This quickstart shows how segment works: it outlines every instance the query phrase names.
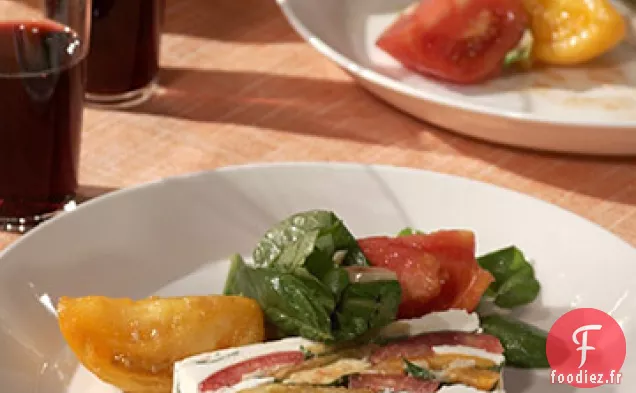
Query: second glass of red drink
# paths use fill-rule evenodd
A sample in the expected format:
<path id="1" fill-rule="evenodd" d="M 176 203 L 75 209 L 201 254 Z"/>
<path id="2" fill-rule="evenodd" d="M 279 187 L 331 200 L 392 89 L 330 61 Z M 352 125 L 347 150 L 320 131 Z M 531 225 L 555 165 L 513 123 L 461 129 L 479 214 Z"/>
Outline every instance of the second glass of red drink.
<path id="1" fill-rule="evenodd" d="M 93 0 L 92 11 L 91 46 L 87 61 L 87 78 L 86 97 L 89 102 L 108 106 L 125 107 L 137 105 L 150 97 L 155 86 L 159 65 L 159 54 L 161 31 L 166 0 Z"/>

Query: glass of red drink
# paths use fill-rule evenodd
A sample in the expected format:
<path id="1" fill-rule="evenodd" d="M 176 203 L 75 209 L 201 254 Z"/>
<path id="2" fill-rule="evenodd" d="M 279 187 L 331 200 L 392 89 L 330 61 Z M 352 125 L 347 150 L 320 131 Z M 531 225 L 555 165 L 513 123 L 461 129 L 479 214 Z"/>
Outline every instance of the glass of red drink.
<path id="1" fill-rule="evenodd" d="M 165 6 L 165 0 L 93 0 L 92 11 L 91 46 L 87 62 L 87 80 L 86 97 L 89 102 L 106 106 L 121 107 L 129 107 L 139 104 L 151 96 L 158 74 L 160 40 Z"/>
<path id="2" fill-rule="evenodd" d="M 0 120 L 0 230 L 23 232 L 73 202 L 78 184 L 78 172 L 85 80 L 85 59 L 88 54 L 91 0 L 0 0 L 0 106 L 2 113 Z"/>

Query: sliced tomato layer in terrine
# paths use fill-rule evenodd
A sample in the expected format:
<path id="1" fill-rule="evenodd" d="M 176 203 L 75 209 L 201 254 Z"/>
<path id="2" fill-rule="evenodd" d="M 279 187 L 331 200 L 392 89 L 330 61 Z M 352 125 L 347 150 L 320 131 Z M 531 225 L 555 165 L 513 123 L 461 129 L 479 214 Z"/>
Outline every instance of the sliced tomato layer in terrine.
<path id="1" fill-rule="evenodd" d="M 190 358 L 175 364 L 174 393 L 236 393 L 378 393 L 392 392 L 425 393 L 440 392 L 457 393 L 494 391 L 503 392 L 501 369 L 504 363 L 503 349 L 497 337 L 480 333 L 477 315 L 457 310 L 433 313 L 422 318 L 397 322 L 384 329 L 369 343 L 360 345 L 325 346 L 300 338 L 294 338 L 220 351 Z"/>

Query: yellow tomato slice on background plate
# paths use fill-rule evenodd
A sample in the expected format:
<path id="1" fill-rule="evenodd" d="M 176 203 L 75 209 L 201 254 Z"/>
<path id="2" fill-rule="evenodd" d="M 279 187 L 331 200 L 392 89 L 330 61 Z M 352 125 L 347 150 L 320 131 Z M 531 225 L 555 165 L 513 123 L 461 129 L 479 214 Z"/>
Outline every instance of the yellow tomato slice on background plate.
<path id="1" fill-rule="evenodd" d="M 553 65 L 574 65 L 584 63 L 593 59 L 612 49 L 620 43 L 625 37 L 627 28 L 623 17 L 609 0 L 524 0 L 524 5 L 531 17 L 531 27 L 534 37 L 533 57 L 540 62 Z"/>

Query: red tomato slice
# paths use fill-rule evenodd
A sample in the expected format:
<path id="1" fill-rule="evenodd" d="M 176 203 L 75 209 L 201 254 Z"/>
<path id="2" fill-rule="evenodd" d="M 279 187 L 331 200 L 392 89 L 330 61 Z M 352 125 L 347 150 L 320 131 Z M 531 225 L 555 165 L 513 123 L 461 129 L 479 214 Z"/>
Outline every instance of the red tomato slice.
<path id="1" fill-rule="evenodd" d="M 440 262 L 432 255 L 406 244 L 401 244 L 386 238 L 368 238 L 359 240 L 359 244 L 363 252 L 373 266 L 383 267 L 393 271 L 397 274 L 402 290 L 400 309 L 398 315 L 403 316 L 408 314 L 408 309 L 415 307 L 420 304 L 427 304 L 441 293 L 441 289 Z"/>
<path id="2" fill-rule="evenodd" d="M 423 0 L 411 10 L 402 14 L 395 23 L 386 30 L 377 41 L 377 46 L 385 51 L 409 69 L 455 83 L 477 83 L 501 73 L 506 54 L 516 46 L 522 37 L 528 23 L 528 19 L 520 0 Z"/>
<path id="3" fill-rule="evenodd" d="M 199 391 L 202 393 L 215 391 L 223 387 L 231 386 L 239 383 L 244 375 L 276 366 L 289 365 L 301 363 L 304 359 L 303 353 L 299 351 L 288 351 L 269 354 L 253 358 L 240 363 L 234 364 L 211 375 L 199 384 Z"/>
<path id="4" fill-rule="evenodd" d="M 398 238 L 400 241 L 411 246 L 432 254 L 439 260 L 443 270 L 447 275 L 442 287 L 440 295 L 427 305 L 431 310 L 438 311 L 450 309 L 464 309 L 468 311 L 473 311 L 479 303 L 481 298 L 494 279 L 490 273 L 480 267 L 475 258 L 475 240 L 474 233 L 470 231 L 456 230 L 454 231 L 440 231 L 426 235 L 415 235 Z"/>
<path id="5" fill-rule="evenodd" d="M 379 392 L 388 391 L 414 393 L 431 393 L 436 391 L 439 386 L 439 382 L 435 381 L 428 381 L 417 379 L 411 376 L 397 375 L 365 374 L 351 376 L 349 384 L 349 389 L 364 389 L 373 392 Z"/>
<path id="6" fill-rule="evenodd" d="M 413 246 L 422 249 L 438 254 L 445 259 L 474 259 L 476 246 L 476 240 L 473 232 L 465 230 L 441 230 L 426 235 L 418 234 L 400 237 L 396 238 L 402 243 L 409 246 Z"/>
<path id="7" fill-rule="evenodd" d="M 376 364 L 384 360 L 404 357 L 408 359 L 419 358 L 424 358 L 433 354 L 432 346 L 449 345 L 455 346 L 457 345 L 470 347 L 484 350 L 491 353 L 502 354 L 504 350 L 502 345 L 497 337 L 487 334 L 483 334 L 460 332 L 435 332 L 413 337 L 386 345 L 373 352 L 370 358 L 371 363 Z"/>
<path id="8" fill-rule="evenodd" d="M 369 359 L 373 364 L 377 364 L 385 360 L 400 358 L 413 359 L 422 359 L 434 355 L 434 353 L 431 347 L 428 343 L 424 343 L 420 344 L 405 340 L 388 344 L 379 348 L 372 353 Z"/>
<path id="9" fill-rule="evenodd" d="M 477 306 L 483 294 L 494 279 L 491 274 L 480 267 L 475 258 L 475 243 L 474 234 L 469 231 L 440 231 L 431 234 L 423 235 L 415 235 L 395 238 L 379 237 L 362 239 L 358 241 L 363 252 L 373 266 L 382 266 L 395 271 L 405 294 L 400 305 L 398 317 L 403 318 L 419 317 L 433 311 L 441 311 L 453 308 L 473 311 Z M 423 288 L 434 288 L 436 291 L 420 292 Z M 410 270 L 419 269 L 417 276 Z M 431 262 L 433 256 L 439 267 Z M 432 280 L 438 280 L 436 285 Z M 419 292 L 420 296 L 413 296 Z M 420 261 L 428 261 L 426 264 Z"/>

